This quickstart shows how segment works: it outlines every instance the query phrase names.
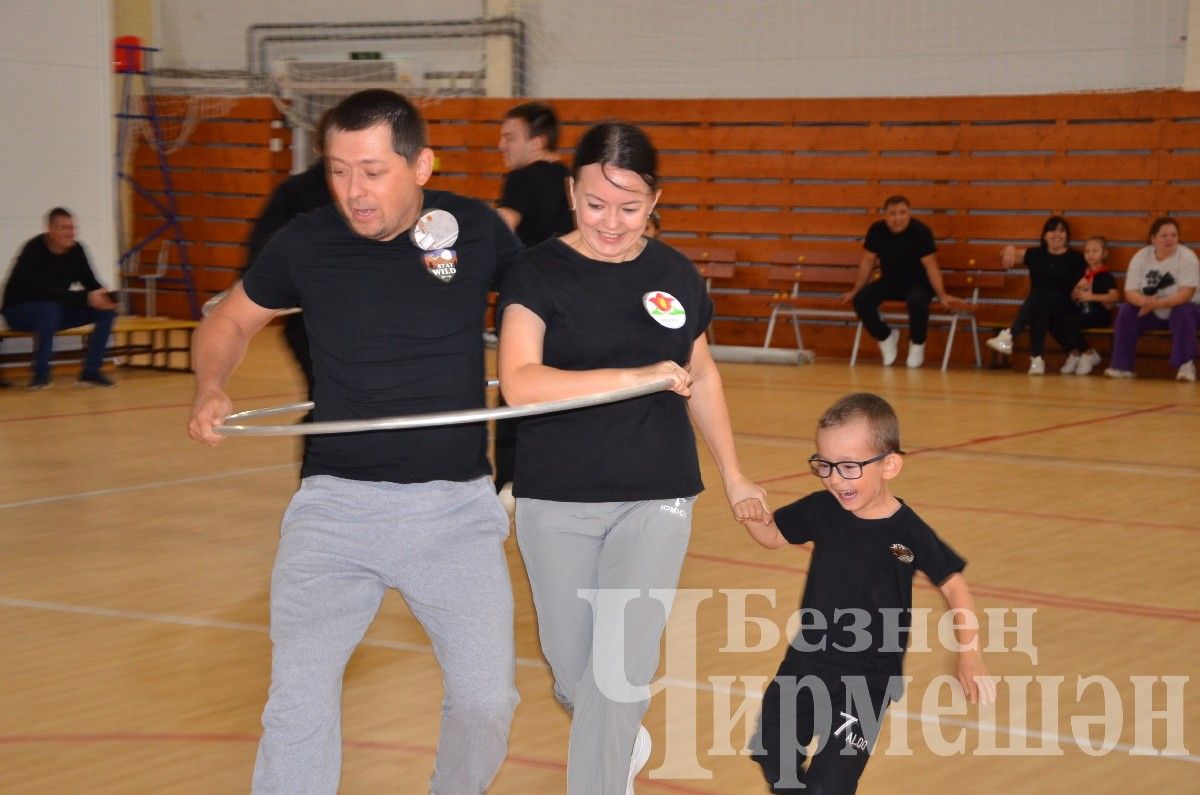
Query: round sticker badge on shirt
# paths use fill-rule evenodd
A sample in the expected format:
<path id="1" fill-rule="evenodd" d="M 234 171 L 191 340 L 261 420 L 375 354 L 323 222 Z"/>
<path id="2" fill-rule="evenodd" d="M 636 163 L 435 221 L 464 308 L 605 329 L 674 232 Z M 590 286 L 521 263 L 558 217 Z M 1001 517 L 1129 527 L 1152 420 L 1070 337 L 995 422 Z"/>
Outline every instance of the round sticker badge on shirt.
<path id="1" fill-rule="evenodd" d="M 896 559 L 904 563 L 911 563 L 915 560 L 915 555 L 909 548 L 902 544 L 895 543 L 890 545 L 890 552 Z"/>
<path id="2" fill-rule="evenodd" d="M 661 325 L 669 329 L 679 329 L 686 323 L 686 312 L 682 304 L 672 295 L 663 291 L 651 291 L 644 294 L 642 298 L 644 307 L 651 318 Z"/>
<path id="3" fill-rule="evenodd" d="M 447 211 L 436 209 L 424 210 L 409 233 L 411 241 L 419 248 L 427 252 L 431 252 L 452 247 L 457 240 L 459 233 L 459 226 L 455 217 Z"/>

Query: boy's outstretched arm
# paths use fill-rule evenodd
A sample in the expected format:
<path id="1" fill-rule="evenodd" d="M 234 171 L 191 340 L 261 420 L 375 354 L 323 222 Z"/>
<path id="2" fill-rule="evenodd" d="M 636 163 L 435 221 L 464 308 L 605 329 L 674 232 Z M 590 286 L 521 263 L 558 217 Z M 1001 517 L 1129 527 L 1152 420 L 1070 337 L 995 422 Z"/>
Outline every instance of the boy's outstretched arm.
<path id="1" fill-rule="evenodd" d="M 996 700 L 996 682 L 988 673 L 982 658 L 977 628 L 978 624 L 973 597 L 962 573 L 955 573 L 939 587 L 949 607 L 955 611 L 954 625 L 956 638 L 961 650 L 957 670 L 957 677 L 971 703 L 991 704 Z M 977 619 L 971 622 L 967 621 L 964 612 Z"/>
<path id="2" fill-rule="evenodd" d="M 738 518 L 747 529 L 752 537 L 763 546 L 770 549 L 777 549 L 789 544 L 788 540 L 783 536 L 771 515 L 767 514 L 764 520 L 760 520 L 753 518 Z"/>

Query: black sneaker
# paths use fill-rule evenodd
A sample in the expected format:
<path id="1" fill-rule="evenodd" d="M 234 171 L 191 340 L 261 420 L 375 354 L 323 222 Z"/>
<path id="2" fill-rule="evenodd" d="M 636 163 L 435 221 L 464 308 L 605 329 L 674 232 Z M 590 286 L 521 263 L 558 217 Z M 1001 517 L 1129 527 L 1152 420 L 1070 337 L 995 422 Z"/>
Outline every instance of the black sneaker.
<path id="1" fill-rule="evenodd" d="M 38 391 L 50 388 L 52 384 L 50 376 L 39 376 L 35 375 L 30 380 L 26 388 L 31 391 Z"/>
<path id="2" fill-rule="evenodd" d="M 86 387 L 103 387 L 108 388 L 115 387 L 115 382 L 98 372 L 94 373 L 85 373 L 81 374 L 76 383 L 77 386 Z"/>

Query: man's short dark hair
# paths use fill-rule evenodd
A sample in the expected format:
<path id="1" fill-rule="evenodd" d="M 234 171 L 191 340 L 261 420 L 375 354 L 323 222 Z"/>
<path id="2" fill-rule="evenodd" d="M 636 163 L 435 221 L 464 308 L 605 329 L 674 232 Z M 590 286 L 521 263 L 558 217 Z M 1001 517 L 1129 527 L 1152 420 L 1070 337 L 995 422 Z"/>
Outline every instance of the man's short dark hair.
<path id="1" fill-rule="evenodd" d="M 428 146 L 427 132 L 425 122 L 417 108 L 402 95 L 385 89 L 368 89 L 351 95 L 340 102 L 323 119 L 324 125 L 323 138 L 337 131 L 354 132 L 365 130 L 381 124 L 387 124 L 391 130 L 393 150 L 411 164 L 421 151 Z"/>
<path id="2" fill-rule="evenodd" d="M 892 206 L 900 204 L 911 207 L 911 203 L 906 196 L 899 194 L 895 194 L 886 198 L 883 204 L 883 209 L 885 210 Z"/>
<path id="3" fill-rule="evenodd" d="M 556 151 L 558 144 L 558 119 L 553 108 L 545 104 L 533 102 L 519 105 L 511 109 L 504 115 L 503 120 L 520 119 L 527 124 L 529 138 L 545 137 L 547 151 Z"/>
<path id="4" fill-rule="evenodd" d="M 54 222 L 58 218 L 73 218 L 73 214 L 63 207 L 54 207 L 47 213 L 46 220 L 47 226 Z"/>

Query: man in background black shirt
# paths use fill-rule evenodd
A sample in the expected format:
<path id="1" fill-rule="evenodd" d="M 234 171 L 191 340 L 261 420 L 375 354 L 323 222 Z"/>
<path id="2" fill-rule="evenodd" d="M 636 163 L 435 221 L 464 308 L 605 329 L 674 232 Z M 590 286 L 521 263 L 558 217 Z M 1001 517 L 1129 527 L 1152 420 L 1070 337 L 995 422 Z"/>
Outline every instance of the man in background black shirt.
<path id="1" fill-rule="evenodd" d="M 558 122 L 552 107 L 539 103 L 526 103 L 513 108 L 506 114 L 502 123 L 499 146 L 507 171 L 497 210 L 527 248 L 570 231 L 575 228 L 566 193 L 567 168 L 559 161 L 557 152 Z"/>
<path id="2" fill-rule="evenodd" d="M 842 296 L 843 302 L 852 302 L 856 313 L 868 332 L 878 341 L 884 366 L 890 366 L 897 357 L 899 331 L 891 329 L 880 315 L 879 306 L 884 300 L 901 300 L 906 303 L 909 318 L 910 344 L 906 363 L 911 369 L 923 365 L 930 304 L 934 296 L 949 309 L 962 308 L 966 302 L 946 293 L 936 256 L 936 247 L 932 233 L 928 226 L 912 217 L 909 200 L 899 194 L 885 199 L 882 211 L 883 219 L 875 222 L 869 229 L 864 242 L 864 254 L 853 289 Z M 867 283 L 877 264 L 880 271 L 880 279 Z"/>
<path id="3" fill-rule="evenodd" d="M 323 153 L 324 117 L 313 132 L 317 159 L 305 171 L 292 175 L 274 189 L 256 222 L 249 239 L 246 267 L 243 276 L 253 265 L 256 258 L 273 235 L 295 217 L 334 203 L 326 179 L 326 166 Z M 284 318 L 284 336 L 306 380 L 308 399 L 313 400 L 314 374 L 308 338 L 302 314 L 292 313 Z"/>
<path id="4" fill-rule="evenodd" d="M 526 103 L 508 110 L 502 122 L 499 148 L 507 168 L 501 195 L 496 210 L 527 248 L 572 231 L 574 222 L 567 196 L 568 169 L 557 159 L 558 120 L 552 107 L 539 103 Z M 505 485 L 511 483 L 514 475 L 516 439 L 519 419 L 496 422 L 494 465 L 496 486 L 511 511 L 511 490 L 503 490 Z"/>
<path id="5" fill-rule="evenodd" d="M 76 241 L 74 219 L 70 212 L 59 206 L 47 213 L 46 232 L 27 241 L 18 256 L 6 285 L 1 311 L 11 329 L 35 333 L 36 345 L 29 390 L 47 389 L 51 384 L 50 363 L 55 332 L 91 323 L 96 327 L 89 337 L 83 368 L 77 382 L 81 386 L 114 386 L 113 382 L 100 372 L 117 308 L 111 296 L 95 277 L 83 247 Z"/>

